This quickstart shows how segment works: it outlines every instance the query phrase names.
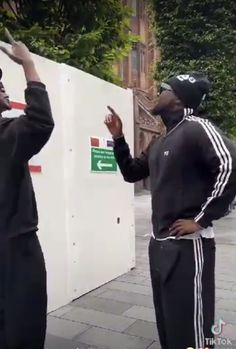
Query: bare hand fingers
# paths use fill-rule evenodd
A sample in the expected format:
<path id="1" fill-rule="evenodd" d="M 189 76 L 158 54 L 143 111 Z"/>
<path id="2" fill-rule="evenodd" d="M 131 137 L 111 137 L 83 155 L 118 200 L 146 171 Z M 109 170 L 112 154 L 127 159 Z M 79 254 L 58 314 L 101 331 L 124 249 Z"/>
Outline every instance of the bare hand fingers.
<path id="1" fill-rule="evenodd" d="M 177 234 L 181 231 L 181 227 L 177 227 L 173 228 L 170 232 L 170 236 L 174 236 L 179 235 Z"/>
<path id="2" fill-rule="evenodd" d="M 169 231 L 170 229 L 170 236 L 181 236 L 184 232 L 185 231 L 184 227 L 183 220 L 178 220 L 170 227 Z"/>
<path id="3" fill-rule="evenodd" d="M 109 124 L 113 121 L 112 119 L 112 115 L 111 114 L 107 114 L 105 118 L 106 123 Z"/>
<path id="4" fill-rule="evenodd" d="M 177 227 L 171 231 L 170 236 L 175 236 L 177 238 L 179 237 L 187 234 L 186 229 L 185 231 L 184 227 L 180 226 L 178 227 Z"/>
<path id="5" fill-rule="evenodd" d="M 182 225 L 182 220 L 178 220 L 174 222 L 170 228 L 170 230 L 174 230 L 173 229 Z"/>
<path id="6" fill-rule="evenodd" d="M 109 113 L 108 118 L 109 123 L 113 123 L 114 121 L 114 116 L 110 114 Z"/>
<path id="7" fill-rule="evenodd" d="M 4 47 L 0 46 L 0 50 L 5 53 L 8 57 L 18 64 L 21 64 L 21 59 L 17 57 L 13 54 L 7 49 Z"/>
<path id="8" fill-rule="evenodd" d="M 2 46 L 0 46 L 0 50 L 10 57 L 11 58 L 13 58 L 13 54 L 6 48 Z"/>
<path id="9" fill-rule="evenodd" d="M 107 106 L 108 110 L 112 113 L 112 115 L 118 116 L 114 109 L 110 106 Z"/>
<path id="10" fill-rule="evenodd" d="M 183 229 L 179 230 L 180 231 L 176 234 L 176 238 L 181 238 L 179 237 L 183 236 L 187 234 L 184 230 L 185 229 Z"/>
<path id="11" fill-rule="evenodd" d="M 7 28 L 5 28 L 5 34 L 8 40 L 11 45 L 14 45 L 16 42 L 12 36 Z"/>
<path id="12" fill-rule="evenodd" d="M 112 107 L 108 106 L 107 107 L 109 111 L 110 111 L 113 118 L 117 120 L 121 123 L 121 120 L 119 116 Z"/>

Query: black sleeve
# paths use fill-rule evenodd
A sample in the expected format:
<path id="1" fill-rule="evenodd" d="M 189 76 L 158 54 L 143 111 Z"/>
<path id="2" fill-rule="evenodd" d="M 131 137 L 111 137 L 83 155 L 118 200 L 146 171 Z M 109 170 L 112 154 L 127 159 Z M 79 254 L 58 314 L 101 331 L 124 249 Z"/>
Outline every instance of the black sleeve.
<path id="1" fill-rule="evenodd" d="M 149 175 L 148 154 L 148 150 L 142 153 L 139 158 L 132 158 L 128 144 L 126 142 L 124 137 L 114 140 L 114 154 L 119 167 L 125 181 L 133 183 L 148 177 Z"/>
<path id="2" fill-rule="evenodd" d="M 198 138 L 198 150 L 203 161 L 203 166 L 206 166 L 209 170 L 213 180 L 213 184 L 211 188 L 209 188 L 209 194 L 202 206 L 201 210 L 195 219 L 201 226 L 205 228 L 209 226 L 213 220 L 221 219 L 227 211 L 236 194 L 236 145 L 230 140 L 218 129 L 211 123 L 207 120 L 200 119 L 200 123 L 198 120 L 198 128 L 194 136 Z"/>
<path id="3" fill-rule="evenodd" d="M 9 141 L 11 144 L 11 154 L 17 162 L 26 162 L 39 152 L 49 139 L 54 126 L 48 94 L 46 90 L 45 85 L 39 82 L 29 82 L 25 91 L 25 95 L 26 105 L 25 114 L 11 121 L 6 129 Z"/>

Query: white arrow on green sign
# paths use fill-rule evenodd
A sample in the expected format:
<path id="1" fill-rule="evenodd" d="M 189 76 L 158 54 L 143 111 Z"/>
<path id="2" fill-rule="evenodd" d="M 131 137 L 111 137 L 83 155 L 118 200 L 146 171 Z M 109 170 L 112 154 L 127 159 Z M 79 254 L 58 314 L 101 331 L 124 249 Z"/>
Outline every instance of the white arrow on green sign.
<path id="1" fill-rule="evenodd" d="M 97 164 L 97 167 L 100 168 L 98 169 L 102 171 L 104 168 L 112 168 L 113 166 L 113 164 L 111 163 L 103 163 L 102 160 L 99 160 Z"/>
<path id="2" fill-rule="evenodd" d="M 103 173 L 112 172 L 117 172 L 117 164 L 115 159 L 113 150 L 109 149 L 101 148 L 96 148 L 92 147 L 91 150 L 91 171 L 94 172 L 99 172 Z"/>

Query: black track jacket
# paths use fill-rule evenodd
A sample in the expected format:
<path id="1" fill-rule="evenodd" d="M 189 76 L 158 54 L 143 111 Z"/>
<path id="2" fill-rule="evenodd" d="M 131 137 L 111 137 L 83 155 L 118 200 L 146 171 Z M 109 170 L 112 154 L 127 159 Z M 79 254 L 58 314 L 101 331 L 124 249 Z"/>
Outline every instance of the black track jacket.
<path id="1" fill-rule="evenodd" d="M 140 157 L 133 159 L 124 137 L 115 140 L 114 151 L 115 157 L 126 182 L 135 182 L 150 176 L 152 200 L 152 215 L 153 231 L 156 238 L 165 238 L 169 236 L 169 227 L 178 219 L 195 219 L 204 229 L 212 225 L 212 221 L 221 218 L 225 213 L 236 194 L 236 145 L 226 137 L 208 120 L 193 116 L 187 116 L 173 129 L 167 135 L 156 139 Z"/>
<path id="2" fill-rule="evenodd" d="M 44 84 L 37 82 L 29 82 L 25 93 L 25 97 L 27 106 L 24 114 L 18 118 L 0 118 L 0 236 L 4 236 L 13 237 L 25 233 L 37 231 L 38 217 L 34 192 L 28 166 L 28 162 L 34 155 L 38 153 L 48 140 L 52 132 L 54 125 L 52 117 L 49 99 Z"/>

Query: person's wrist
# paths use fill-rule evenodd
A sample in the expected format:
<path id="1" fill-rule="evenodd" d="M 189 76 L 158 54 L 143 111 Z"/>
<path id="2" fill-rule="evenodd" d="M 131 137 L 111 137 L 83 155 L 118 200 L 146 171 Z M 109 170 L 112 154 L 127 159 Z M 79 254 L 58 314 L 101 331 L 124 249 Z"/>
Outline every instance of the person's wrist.
<path id="1" fill-rule="evenodd" d="M 34 62 L 30 57 L 29 59 L 27 59 L 23 60 L 22 65 L 24 69 L 34 68 L 35 67 Z"/>
<path id="2" fill-rule="evenodd" d="M 124 136 L 123 132 L 120 133 L 115 135 L 113 135 L 113 139 L 116 139 L 114 140 L 121 138 L 125 137 Z"/>
<path id="3" fill-rule="evenodd" d="M 27 59 L 22 63 L 26 79 L 27 82 L 33 81 L 37 82 L 41 82 L 41 80 L 38 74 L 34 63 L 33 60 L 29 59 L 29 60 Z"/>
<path id="4" fill-rule="evenodd" d="M 197 227 L 197 231 L 199 231 L 203 229 L 203 228 L 199 223 L 194 220 L 196 227 Z"/>

